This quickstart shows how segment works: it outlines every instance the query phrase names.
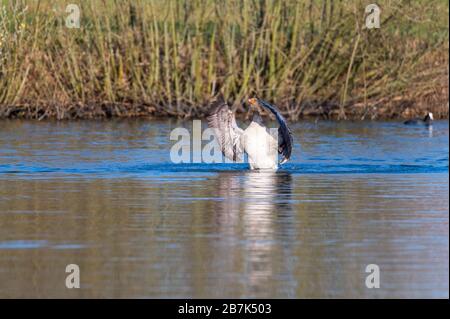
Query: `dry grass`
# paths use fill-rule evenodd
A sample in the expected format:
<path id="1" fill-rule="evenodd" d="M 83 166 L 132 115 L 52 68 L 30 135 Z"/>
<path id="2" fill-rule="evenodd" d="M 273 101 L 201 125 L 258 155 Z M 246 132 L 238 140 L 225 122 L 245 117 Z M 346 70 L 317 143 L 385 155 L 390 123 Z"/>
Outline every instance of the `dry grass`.
<path id="1" fill-rule="evenodd" d="M 122 116 L 164 116 L 193 117 L 204 116 L 209 102 L 218 92 L 222 92 L 240 113 L 246 113 L 240 101 L 256 93 L 279 106 L 292 121 L 305 116 L 318 116 L 342 118 L 380 118 L 413 116 L 429 109 L 441 117 L 448 117 L 448 1 L 377 1 L 382 11 L 380 29 L 364 30 L 364 1 L 345 1 L 194 0 L 80 1 L 81 29 L 68 29 L 65 25 L 65 1 L 4 1 L 0 17 L 0 117 L 55 118 L 59 119 Z"/>

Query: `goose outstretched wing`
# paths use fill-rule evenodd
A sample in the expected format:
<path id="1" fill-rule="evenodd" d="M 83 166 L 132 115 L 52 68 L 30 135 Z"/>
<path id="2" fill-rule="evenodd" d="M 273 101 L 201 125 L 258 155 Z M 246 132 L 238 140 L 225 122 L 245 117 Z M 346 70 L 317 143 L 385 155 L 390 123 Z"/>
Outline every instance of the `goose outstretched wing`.
<path id="1" fill-rule="evenodd" d="M 243 132 L 244 131 L 237 126 L 234 114 L 226 103 L 223 98 L 219 98 L 216 102 L 213 103 L 210 113 L 207 119 L 209 127 L 214 129 L 214 133 L 217 139 L 222 152 L 226 157 L 234 161 L 242 161 L 244 154 L 244 149 L 241 138 Z"/>
<path id="2" fill-rule="evenodd" d="M 261 99 L 257 99 L 258 103 L 262 106 L 270 110 L 275 116 L 279 124 L 278 133 L 278 152 L 282 155 L 282 159 L 281 164 L 287 162 L 290 158 L 292 150 L 293 143 L 293 139 L 291 131 L 287 125 L 287 123 L 285 119 L 280 112 L 276 107 Z"/>

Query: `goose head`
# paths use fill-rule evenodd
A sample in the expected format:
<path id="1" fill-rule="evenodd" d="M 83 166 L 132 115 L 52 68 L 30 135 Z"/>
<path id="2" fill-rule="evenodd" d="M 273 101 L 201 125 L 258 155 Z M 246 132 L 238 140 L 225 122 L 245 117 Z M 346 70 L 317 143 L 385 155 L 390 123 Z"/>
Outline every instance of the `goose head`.
<path id="1" fill-rule="evenodd" d="M 252 121 L 257 123 L 259 124 L 263 124 L 263 120 L 261 116 L 260 115 L 260 106 L 257 99 L 255 98 L 251 98 L 247 100 L 250 106 L 250 112 L 253 114 Z"/>

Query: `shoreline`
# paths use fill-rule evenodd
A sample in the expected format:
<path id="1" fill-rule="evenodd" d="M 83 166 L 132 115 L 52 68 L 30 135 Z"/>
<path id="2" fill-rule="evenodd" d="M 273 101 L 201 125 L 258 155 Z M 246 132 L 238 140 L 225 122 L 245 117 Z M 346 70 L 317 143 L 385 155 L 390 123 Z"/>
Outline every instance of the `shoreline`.
<path id="1" fill-rule="evenodd" d="M 16 119 L 69 121 L 78 120 L 104 120 L 125 118 L 184 119 L 206 118 L 210 106 L 200 107 L 197 112 L 189 114 L 179 113 L 144 104 L 118 103 L 107 103 L 91 104 L 91 105 L 76 104 L 64 106 L 36 106 L 30 105 L 8 106 L 0 106 L 0 120 L 12 120 Z M 336 104 L 326 103 L 302 106 L 302 112 L 295 116 L 291 116 L 284 110 L 284 115 L 289 121 L 294 122 L 301 120 L 357 120 L 361 121 L 368 120 L 374 121 L 381 120 L 404 120 L 423 117 L 428 112 L 432 112 L 436 119 L 449 119 L 449 103 L 448 96 L 444 99 L 435 100 L 432 104 L 422 101 L 414 103 L 408 101 L 397 101 L 397 103 L 377 104 L 365 106 L 360 104 L 345 107 L 345 116 L 342 116 L 340 107 Z M 237 119 L 248 119 L 248 112 L 239 104 L 235 109 Z M 262 117 L 272 117 L 267 112 Z"/>

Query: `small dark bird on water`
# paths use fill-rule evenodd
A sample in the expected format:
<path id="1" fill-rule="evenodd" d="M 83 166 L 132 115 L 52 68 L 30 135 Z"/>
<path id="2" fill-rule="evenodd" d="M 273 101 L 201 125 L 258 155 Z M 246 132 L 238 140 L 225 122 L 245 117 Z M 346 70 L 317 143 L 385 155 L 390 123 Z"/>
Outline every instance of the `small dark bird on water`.
<path id="1" fill-rule="evenodd" d="M 424 125 L 428 126 L 431 125 L 433 120 L 434 120 L 433 115 L 431 112 L 428 112 L 426 116 L 422 119 L 412 119 L 404 122 L 405 125 Z"/>

